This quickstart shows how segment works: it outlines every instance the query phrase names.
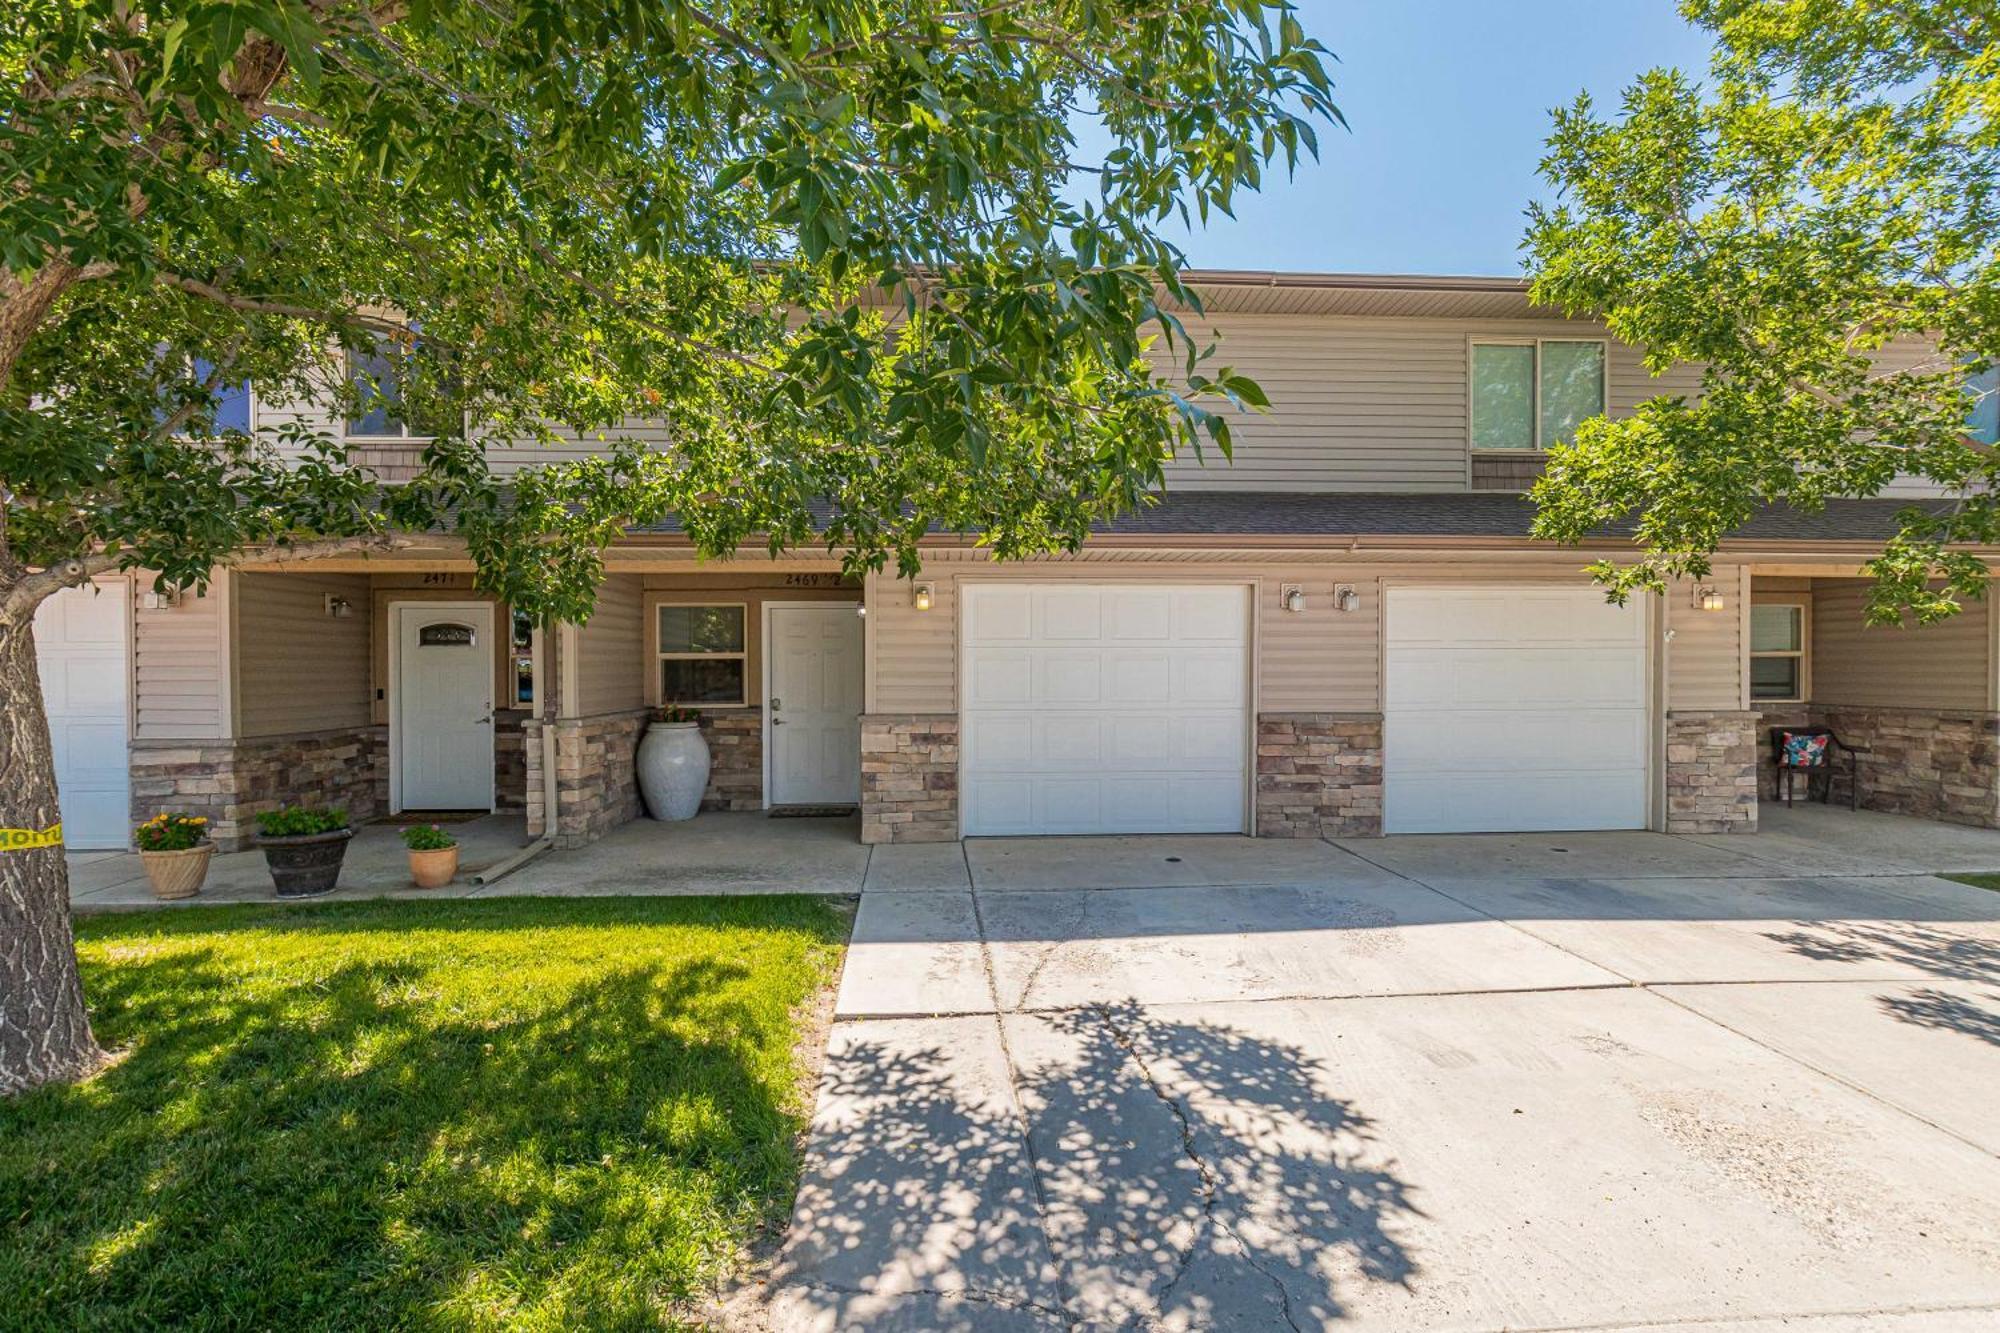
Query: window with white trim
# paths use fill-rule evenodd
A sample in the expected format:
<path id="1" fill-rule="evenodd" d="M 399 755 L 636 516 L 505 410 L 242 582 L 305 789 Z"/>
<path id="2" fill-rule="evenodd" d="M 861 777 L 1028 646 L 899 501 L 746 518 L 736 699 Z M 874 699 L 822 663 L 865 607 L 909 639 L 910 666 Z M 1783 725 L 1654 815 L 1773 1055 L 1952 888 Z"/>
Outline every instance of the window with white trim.
<path id="1" fill-rule="evenodd" d="M 508 706 L 516 708 L 530 708 L 536 704 L 535 685 L 539 663 L 539 642 L 534 618 L 525 611 L 514 607 L 510 612 L 510 656 L 512 701 Z"/>
<path id="2" fill-rule="evenodd" d="M 656 608 L 658 666 L 661 702 L 689 706 L 743 706 L 748 704 L 746 614 L 745 604 L 712 604 L 690 605 L 661 604 Z"/>
<path id="3" fill-rule="evenodd" d="M 349 415 L 344 422 L 345 436 L 350 439 L 428 440 L 438 435 L 436 416 L 423 421 L 408 421 L 411 411 L 404 402 L 404 378 L 411 351 L 387 338 L 380 338 L 369 351 L 346 351 L 346 377 L 352 396 Z"/>
<path id="4" fill-rule="evenodd" d="M 1965 391 L 1969 401 L 1964 431 L 1974 442 L 1988 446 L 2000 445 L 2000 362 L 1993 362 L 1980 369 L 1968 369 L 1965 381 Z"/>
<path id="5" fill-rule="evenodd" d="M 1542 451 L 1571 439 L 1581 421 L 1604 414 L 1606 394 L 1606 344 L 1603 340 L 1520 339 L 1475 341 L 1471 346 L 1470 430 L 1473 451 Z"/>
<path id="6" fill-rule="evenodd" d="M 1806 612 L 1803 603 L 1758 603 L 1751 607 L 1750 696 L 1756 702 L 1804 702 L 1806 686 Z"/>

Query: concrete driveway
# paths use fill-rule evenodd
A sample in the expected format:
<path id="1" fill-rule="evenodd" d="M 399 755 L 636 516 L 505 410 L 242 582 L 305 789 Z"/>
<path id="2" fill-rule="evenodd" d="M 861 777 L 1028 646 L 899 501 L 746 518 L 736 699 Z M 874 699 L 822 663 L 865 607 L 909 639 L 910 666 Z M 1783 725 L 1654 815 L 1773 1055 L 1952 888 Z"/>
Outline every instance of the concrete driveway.
<path id="1" fill-rule="evenodd" d="M 777 1329 L 1162 1328 L 1922 1330 L 2000 1327 L 2000 895 L 1917 873 L 1930 867 L 2000 868 L 2000 834 L 1819 810 L 1775 813 L 1757 838 L 1696 839 L 1637 834 L 1375 839 L 1342 845 L 1205 838 L 979 841 L 961 848 L 876 848 L 838 1001 L 805 1177 L 766 1313 Z"/>

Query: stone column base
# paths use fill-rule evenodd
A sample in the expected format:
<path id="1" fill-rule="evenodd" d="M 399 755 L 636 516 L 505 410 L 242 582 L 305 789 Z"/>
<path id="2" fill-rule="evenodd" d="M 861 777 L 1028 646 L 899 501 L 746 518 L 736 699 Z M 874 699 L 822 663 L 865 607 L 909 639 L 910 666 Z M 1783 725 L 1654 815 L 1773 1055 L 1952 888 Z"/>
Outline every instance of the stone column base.
<path id="1" fill-rule="evenodd" d="M 635 750 L 648 722 L 646 709 L 555 722 L 558 805 L 553 836 L 557 847 L 585 846 L 644 813 L 636 781 Z M 526 818 L 528 837 L 541 838 L 548 830 L 543 773 L 543 720 L 529 720 L 523 728 L 526 781 Z"/>
<path id="2" fill-rule="evenodd" d="M 700 806 L 703 811 L 749 811 L 763 808 L 762 710 L 754 707 L 746 709 L 703 709 L 699 715 L 699 726 L 712 755 L 710 777 Z"/>
<path id="3" fill-rule="evenodd" d="M 959 822 L 958 788 L 959 724 L 956 714 L 867 714 L 861 719 L 862 841 L 868 843 L 956 842 Z"/>
<path id="4" fill-rule="evenodd" d="M 1255 832 L 1260 837 L 1380 836 L 1382 829 L 1383 791 L 1383 727 L 1380 713 L 1263 713 L 1257 718 L 1257 770 L 1255 786 Z"/>
<path id="5" fill-rule="evenodd" d="M 240 851 L 253 845 L 256 814 L 292 804 L 341 807 L 356 824 L 388 809 L 387 727 L 365 726 L 299 734 L 233 740 L 135 741 L 131 748 L 131 814 L 135 825 L 164 811 L 208 817 L 210 836 L 221 851 Z"/>
<path id="6" fill-rule="evenodd" d="M 1666 833 L 1753 833 L 1757 830 L 1759 787 L 1758 711 L 1674 711 L 1667 714 L 1665 774 L 1667 805 Z"/>

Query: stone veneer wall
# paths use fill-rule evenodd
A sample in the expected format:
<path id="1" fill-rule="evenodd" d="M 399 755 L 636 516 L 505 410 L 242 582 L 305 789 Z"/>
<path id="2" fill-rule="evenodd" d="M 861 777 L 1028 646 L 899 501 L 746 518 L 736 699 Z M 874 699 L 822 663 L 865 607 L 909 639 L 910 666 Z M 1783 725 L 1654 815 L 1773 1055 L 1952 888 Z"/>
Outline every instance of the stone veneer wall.
<path id="1" fill-rule="evenodd" d="M 1831 728 L 1845 742 L 1871 750 L 1861 761 L 1861 805 L 1869 809 L 1975 826 L 2000 827 L 2000 714 L 1978 711 L 1813 705 L 1811 722 Z M 1832 801 L 1848 799 L 1845 766 L 1835 779 Z"/>
<path id="2" fill-rule="evenodd" d="M 1759 793 L 1759 715 L 1756 711 L 1671 711 L 1667 718 L 1665 781 L 1667 801 L 1666 831 L 1670 833 L 1731 833 L 1756 831 Z"/>
<path id="3" fill-rule="evenodd" d="M 706 811 L 741 811 L 762 809 L 763 800 L 762 709 L 742 709 L 704 709 L 699 714 L 700 729 L 711 753 L 711 772 L 700 808 Z"/>
<path id="4" fill-rule="evenodd" d="M 1380 713 L 1263 713 L 1257 718 L 1257 768 L 1255 786 L 1255 831 L 1261 837 L 1378 836 L 1382 830 L 1383 798 L 1383 725 Z"/>
<path id="5" fill-rule="evenodd" d="M 557 753 L 557 808 L 554 835 L 557 847 L 575 847 L 596 841 L 614 828 L 643 814 L 636 778 L 635 753 L 647 722 L 647 710 L 633 710 L 555 722 Z M 547 827 L 542 769 L 542 730 L 547 724 L 536 718 L 523 725 L 527 830 L 529 837 L 543 837 Z"/>
<path id="6" fill-rule="evenodd" d="M 292 804 L 340 806 L 357 824 L 388 809 L 388 764 L 386 726 L 363 727 L 230 741 L 135 741 L 131 750 L 131 813 L 135 825 L 165 810 L 209 818 L 211 838 L 226 852 L 250 847 L 257 813 Z"/>
<path id="7" fill-rule="evenodd" d="M 868 843 L 950 842 L 958 838 L 959 721 L 955 714 L 867 714 L 861 718 L 862 842 Z"/>

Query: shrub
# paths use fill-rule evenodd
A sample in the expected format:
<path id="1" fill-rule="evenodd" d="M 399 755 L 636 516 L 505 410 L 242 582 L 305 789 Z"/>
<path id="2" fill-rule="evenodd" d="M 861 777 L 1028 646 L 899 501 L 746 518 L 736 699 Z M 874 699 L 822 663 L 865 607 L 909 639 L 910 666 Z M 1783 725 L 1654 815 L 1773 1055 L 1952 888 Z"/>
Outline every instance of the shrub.
<path id="1" fill-rule="evenodd" d="M 302 836 L 326 833 L 347 828 L 350 823 L 345 810 L 335 807 L 284 806 L 275 811 L 263 812 L 256 816 L 260 834 L 267 838 Z"/>
<path id="2" fill-rule="evenodd" d="M 674 703 L 652 708 L 650 715 L 651 721 L 658 723 L 674 724 L 698 722 L 699 712 Z"/>
<path id="3" fill-rule="evenodd" d="M 416 825 L 401 829 L 401 836 L 407 848 L 412 851 L 425 851 L 442 850 L 456 845 L 456 838 L 437 825 Z"/>
<path id="4" fill-rule="evenodd" d="M 134 842 L 139 850 L 155 852 L 191 850 L 207 839 L 207 818 L 162 812 L 134 829 Z"/>

